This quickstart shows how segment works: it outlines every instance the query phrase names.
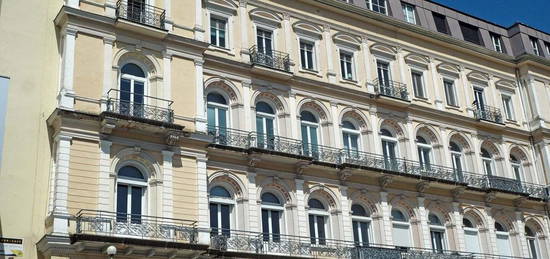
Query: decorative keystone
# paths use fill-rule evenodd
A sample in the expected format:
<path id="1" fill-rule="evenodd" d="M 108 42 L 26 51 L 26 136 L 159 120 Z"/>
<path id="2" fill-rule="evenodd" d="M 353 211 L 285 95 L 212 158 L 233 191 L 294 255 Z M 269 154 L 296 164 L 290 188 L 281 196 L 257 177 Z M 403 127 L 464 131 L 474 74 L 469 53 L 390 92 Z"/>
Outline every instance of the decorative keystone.
<path id="1" fill-rule="evenodd" d="M 393 182 L 393 176 L 387 175 L 383 175 L 383 176 L 379 178 L 379 184 L 380 186 L 383 190 L 386 189 L 387 186 Z"/>
<path id="2" fill-rule="evenodd" d="M 183 132 L 173 130 L 166 133 L 165 138 L 165 143 L 170 146 L 174 146 L 178 144 L 179 141 L 183 135 Z"/>

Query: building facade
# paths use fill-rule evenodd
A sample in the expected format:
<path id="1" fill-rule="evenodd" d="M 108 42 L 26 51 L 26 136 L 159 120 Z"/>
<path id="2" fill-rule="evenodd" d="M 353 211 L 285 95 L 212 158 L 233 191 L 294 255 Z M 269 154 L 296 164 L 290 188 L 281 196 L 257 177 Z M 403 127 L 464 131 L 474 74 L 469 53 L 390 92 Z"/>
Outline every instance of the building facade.
<path id="1" fill-rule="evenodd" d="M 0 75 L 10 79 L 0 179 L 1 195 L 0 236 L 24 239 L 24 256 L 31 258 L 105 258 L 110 245 L 117 249 L 115 257 L 132 258 L 273 257 L 388 258 L 550 258 L 550 223 L 548 215 L 550 155 L 550 95 L 550 35 L 521 23 L 505 28 L 427 0 L 62 0 L 38 1 L 43 9 L 32 22 L 17 24 L 19 13 L 29 6 L 8 0 L 0 3 L 0 33 L 20 36 L 0 41 L 5 49 Z M 25 48 L 32 49 L 35 62 L 17 59 Z M 36 158 L 22 157 L 22 146 Z M 20 127 L 21 118 L 36 124 Z"/>

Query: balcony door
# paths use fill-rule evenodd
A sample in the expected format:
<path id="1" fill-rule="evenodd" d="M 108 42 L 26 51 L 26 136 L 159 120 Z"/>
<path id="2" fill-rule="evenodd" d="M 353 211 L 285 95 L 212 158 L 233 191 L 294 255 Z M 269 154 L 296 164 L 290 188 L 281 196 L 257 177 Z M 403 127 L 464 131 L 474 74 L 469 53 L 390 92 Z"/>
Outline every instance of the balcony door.
<path id="1" fill-rule="evenodd" d="M 257 38 L 258 58 L 260 63 L 270 67 L 274 66 L 273 65 L 273 39 L 272 41 L 273 32 L 269 30 L 257 28 Z"/>
<path id="2" fill-rule="evenodd" d="M 354 124 L 348 121 L 343 121 L 342 124 L 342 129 L 343 145 L 346 152 L 349 156 L 353 158 L 357 157 L 359 149 L 359 139 L 360 133 L 358 129 L 356 128 Z"/>
<path id="3" fill-rule="evenodd" d="M 351 208 L 352 212 L 352 221 L 353 233 L 355 245 L 360 246 L 367 246 L 371 243 L 370 238 L 371 233 L 370 229 L 371 219 L 370 215 L 363 206 L 357 204 L 353 204 Z"/>
<path id="4" fill-rule="evenodd" d="M 309 211 L 309 216 L 308 214 L 309 222 L 310 238 L 311 244 L 316 245 L 326 245 L 327 232 L 326 231 L 328 227 L 328 218 L 329 214 L 325 207 L 325 205 L 316 199 L 311 199 L 308 201 Z"/>
<path id="5" fill-rule="evenodd" d="M 118 110 L 122 114 L 130 116 L 144 117 L 146 77 L 144 71 L 137 65 L 132 63 L 128 63 L 122 67 L 121 71 L 119 104 L 120 106 Z"/>
<path id="6" fill-rule="evenodd" d="M 262 224 L 263 240 L 266 241 L 276 242 L 280 242 L 281 232 L 281 222 L 283 211 L 283 205 L 278 197 L 271 193 L 265 193 L 261 195 L 262 209 Z"/>
<path id="7" fill-rule="evenodd" d="M 127 19 L 133 21 L 143 23 L 145 22 L 146 16 L 145 12 L 146 10 L 146 0 L 127 0 Z"/>
<path id="8" fill-rule="evenodd" d="M 231 213 L 234 203 L 231 193 L 223 187 L 219 186 L 215 186 L 210 190 L 209 194 L 210 202 L 209 207 L 210 215 L 210 219 L 211 235 L 215 236 L 218 235 L 230 236 L 231 220 Z"/>
<path id="9" fill-rule="evenodd" d="M 256 105 L 256 122 L 257 140 L 258 148 L 274 149 L 275 133 L 275 112 L 273 108 L 268 104 L 264 102 L 258 102 Z"/>
<path id="10" fill-rule="evenodd" d="M 417 137 L 416 141 L 417 143 L 417 148 L 420 166 L 421 166 L 423 170 L 429 170 L 431 166 L 431 154 L 432 146 L 428 143 L 424 137 L 418 136 Z"/>
<path id="11" fill-rule="evenodd" d="M 382 88 L 380 90 L 383 94 L 388 95 L 392 95 L 391 93 L 390 84 L 391 78 L 389 66 L 389 63 L 384 61 L 378 60 L 377 63 L 377 69 L 379 86 Z"/>
<path id="12" fill-rule="evenodd" d="M 443 223 L 440 218 L 436 215 L 432 213 L 430 213 L 428 217 L 428 222 L 430 229 L 431 242 L 432 246 L 432 251 L 436 253 L 442 253 L 444 252 L 446 243 L 445 242 L 445 228 Z"/>
<path id="13" fill-rule="evenodd" d="M 451 157 L 451 159 L 453 170 L 458 181 L 463 181 L 463 157 L 462 150 L 459 145 L 454 142 L 450 142 L 449 146 Z"/>
<path id="14" fill-rule="evenodd" d="M 385 167 L 387 169 L 391 170 L 395 169 L 396 166 L 397 168 L 397 149 L 396 151 L 397 140 L 393 135 L 391 132 L 386 129 L 382 129 L 380 132 L 382 144 L 382 149 Z"/>
<path id="15" fill-rule="evenodd" d="M 318 155 L 318 129 L 319 127 L 317 118 L 309 111 L 303 111 L 300 113 L 301 117 L 301 128 L 302 142 L 304 155 L 308 156 L 312 156 L 314 157 Z"/>
<path id="16" fill-rule="evenodd" d="M 475 103 L 477 110 L 482 111 L 484 111 L 485 107 L 485 103 L 484 92 L 483 88 L 478 87 L 474 87 L 474 97 Z"/>
<path id="17" fill-rule="evenodd" d="M 117 222 L 130 222 L 136 224 L 141 224 L 141 217 L 144 210 L 145 190 L 147 185 L 145 176 L 136 167 L 130 166 L 124 166 L 118 170 L 117 175 L 116 204 Z"/>
<path id="18" fill-rule="evenodd" d="M 207 96 L 207 118 L 208 130 L 209 134 L 216 135 L 225 136 L 227 131 L 228 121 L 228 103 L 225 97 L 218 93 L 209 93 Z"/>

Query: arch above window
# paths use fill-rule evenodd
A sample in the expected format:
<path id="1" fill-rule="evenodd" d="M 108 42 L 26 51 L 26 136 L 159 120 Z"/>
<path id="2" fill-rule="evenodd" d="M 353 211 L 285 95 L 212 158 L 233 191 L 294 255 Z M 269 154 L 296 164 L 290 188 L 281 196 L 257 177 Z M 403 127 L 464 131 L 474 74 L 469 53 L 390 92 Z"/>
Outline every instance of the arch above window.
<path id="1" fill-rule="evenodd" d="M 223 187 L 219 186 L 214 186 L 210 191 L 210 197 L 228 198 L 231 198 L 231 195 L 229 191 Z"/>
<path id="2" fill-rule="evenodd" d="M 262 203 L 266 204 L 270 204 L 281 205 L 280 199 L 275 195 L 271 193 L 267 192 L 261 195 L 261 199 Z"/>
<path id="3" fill-rule="evenodd" d="M 465 218 L 463 218 L 463 227 L 471 228 L 475 228 L 475 226 L 469 219 Z"/>
<path id="4" fill-rule="evenodd" d="M 370 216 L 368 212 L 367 212 L 363 206 L 357 204 L 353 204 L 351 208 L 352 215 L 355 216 L 369 217 Z"/>
<path id="5" fill-rule="evenodd" d="M 398 209 L 392 209 L 391 213 L 392 219 L 393 221 L 404 222 L 408 222 L 407 217 Z"/>
<path id="6" fill-rule="evenodd" d="M 315 115 L 312 113 L 308 111 L 303 111 L 300 113 L 300 117 L 302 121 L 306 121 L 314 123 L 317 123 L 318 121 Z"/>
<path id="7" fill-rule="evenodd" d="M 525 226 L 525 235 L 528 237 L 534 237 L 536 236 L 534 231 L 531 230 L 533 229 L 529 228 L 531 227 Z"/>
<path id="8" fill-rule="evenodd" d="M 392 133 L 389 130 L 385 129 L 381 129 L 380 131 L 380 135 L 383 136 L 390 137 L 394 137 Z"/>
<path id="9" fill-rule="evenodd" d="M 495 225 L 494 226 L 496 231 L 503 232 L 507 232 L 506 228 L 500 223 L 499 222 L 495 222 Z"/>
<path id="10" fill-rule="evenodd" d="M 432 225 L 443 226 L 443 224 L 439 217 L 436 215 L 432 213 L 430 213 L 428 217 L 429 224 Z"/>
<path id="11" fill-rule="evenodd" d="M 134 180 L 145 181 L 145 177 L 144 176 L 140 170 L 133 166 L 124 166 L 118 170 L 117 175 L 122 178 Z"/>
<path id="12" fill-rule="evenodd" d="M 343 121 L 342 124 L 342 128 L 353 130 L 357 130 L 356 126 L 351 122 L 346 120 L 347 121 Z"/>
<path id="13" fill-rule="evenodd" d="M 258 102 L 256 105 L 256 112 L 260 112 L 268 114 L 275 114 L 275 113 L 274 109 L 270 105 L 265 102 Z"/>
<path id="14" fill-rule="evenodd" d="M 207 96 L 207 102 L 210 102 L 220 104 L 227 105 L 227 101 L 225 97 L 218 93 L 209 93 Z"/>
<path id="15" fill-rule="evenodd" d="M 449 149 L 452 151 L 456 152 L 460 152 L 462 151 L 460 146 L 454 142 L 452 140 L 449 144 Z"/>
<path id="16" fill-rule="evenodd" d="M 483 148 L 481 148 L 481 156 L 485 158 L 491 158 L 492 156 L 490 152 Z"/>
<path id="17" fill-rule="evenodd" d="M 428 143 L 425 138 L 421 136 L 417 136 L 416 139 L 417 143 L 428 144 Z"/>
<path id="18" fill-rule="evenodd" d="M 310 209 L 313 209 L 326 210 L 326 209 L 322 202 L 321 202 L 317 199 L 311 199 L 308 201 L 308 205 Z"/>
<path id="19" fill-rule="evenodd" d="M 145 74 L 143 70 L 137 65 L 133 63 L 128 63 L 122 67 L 121 72 L 122 74 L 126 74 L 134 76 L 139 77 L 145 78 Z"/>

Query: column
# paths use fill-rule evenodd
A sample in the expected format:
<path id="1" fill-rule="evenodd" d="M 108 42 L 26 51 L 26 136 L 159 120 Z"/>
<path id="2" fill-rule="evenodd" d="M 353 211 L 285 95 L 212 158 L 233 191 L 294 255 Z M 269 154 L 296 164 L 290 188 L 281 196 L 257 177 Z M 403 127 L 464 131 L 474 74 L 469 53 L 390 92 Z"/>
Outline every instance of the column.
<path id="1" fill-rule="evenodd" d="M 448 131 L 445 127 L 440 127 L 441 137 L 441 141 L 442 141 L 441 145 L 443 150 L 439 152 L 442 157 L 440 158 L 441 160 L 441 164 L 449 167 L 452 168 L 452 162 L 449 156 L 449 140 Z"/>
<path id="2" fill-rule="evenodd" d="M 306 214 L 305 208 L 306 204 L 304 192 L 303 187 L 304 189 L 304 180 L 302 179 L 295 179 L 296 189 L 297 208 L 298 216 L 298 223 L 299 229 L 297 234 L 300 236 L 309 236 L 308 229 L 308 217 Z"/>
<path id="3" fill-rule="evenodd" d="M 168 100 L 172 100 L 171 77 L 171 67 L 172 55 L 171 53 L 167 53 L 167 51 L 164 51 L 163 54 L 163 98 Z M 197 77 L 197 81 L 199 81 L 199 77 Z M 201 73 L 202 75 L 202 70 Z M 160 104 L 163 105 L 165 104 Z"/>
<path id="4" fill-rule="evenodd" d="M 249 0 L 239 0 L 239 4 L 238 15 L 240 18 L 241 41 L 241 49 L 240 53 L 242 62 L 249 62 L 250 60 L 248 49 L 250 47 L 248 36 L 249 27 L 249 23 L 247 9 L 247 1 Z"/>
<path id="5" fill-rule="evenodd" d="M 202 0 L 195 0 L 195 19 L 194 36 L 195 40 L 200 41 L 204 41 L 204 31 L 203 24 L 202 5 Z"/>
<path id="6" fill-rule="evenodd" d="M 250 82 L 242 82 L 243 92 L 243 96 L 244 116 L 244 127 L 245 131 L 252 131 L 254 130 L 252 126 L 252 119 L 251 112 L 252 114 L 251 103 L 251 86 Z"/>
<path id="7" fill-rule="evenodd" d="M 330 30 L 330 25 L 326 24 L 324 25 L 323 26 L 323 37 L 325 41 L 327 60 L 327 76 L 329 80 L 330 83 L 335 83 L 336 81 L 336 73 L 334 70 L 333 56 L 332 49 L 332 40 Z"/>
<path id="8" fill-rule="evenodd" d="M 519 240 L 520 244 L 519 248 L 520 252 L 519 256 L 527 258 L 529 257 L 529 249 L 525 235 L 525 225 L 523 219 L 523 214 L 521 211 L 517 210 L 516 212 L 515 210 L 515 217 L 517 233 Z M 510 239 L 514 240 L 513 239 L 512 236 Z"/>
<path id="9" fill-rule="evenodd" d="M 59 98 L 59 107 L 63 109 L 74 110 L 74 97 L 71 95 L 74 95 L 73 85 L 74 69 L 75 49 L 77 30 L 72 28 L 65 28 L 64 34 L 63 51 L 63 57 L 62 76 L 61 89 Z"/>
<path id="10" fill-rule="evenodd" d="M 256 173 L 249 171 L 247 176 L 248 180 L 248 195 L 249 201 L 248 212 L 248 216 L 246 219 L 249 225 L 247 230 L 253 232 L 258 232 L 258 233 L 262 231 L 260 227 L 261 225 L 259 220 L 261 216 L 258 214 L 259 210 L 259 203 L 260 199 L 257 196 Z"/>
<path id="11" fill-rule="evenodd" d="M 340 237 L 343 237 L 344 240 L 353 242 L 354 240 L 351 214 L 349 208 L 351 207 L 349 203 L 348 196 L 348 187 L 346 186 L 340 186 L 341 200 L 341 207 L 343 226 L 340 231 Z"/>
<path id="12" fill-rule="evenodd" d="M 283 20 L 282 25 L 284 33 L 285 46 L 285 50 L 282 50 L 290 55 L 290 59 L 293 60 L 293 55 L 294 53 L 292 47 L 292 28 L 290 22 L 290 14 L 287 12 L 283 12 Z M 296 69 L 297 66 L 293 66 L 292 69 Z"/>
<path id="13" fill-rule="evenodd" d="M 380 194 L 380 202 L 382 217 L 382 243 L 386 245 L 393 245 L 392 232 L 392 225 L 390 217 L 390 212 L 388 204 L 388 193 L 385 191 L 381 191 Z"/>
<path id="14" fill-rule="evenodd" d="M 362 39 L 361 46 L 363 51 L 364 59 L 364 65 L 366 70 L 365 79 L 365 83 L 367 87 L 367 91 L 371 93 L 375 93 L 374 87 L 371 83 L 374 79 L 372 75 L 372 73 L 370 63 L 370 55 L 371 55 L 369 46 L 368 45 L 368 39 L 366 35 L 364 35 L 360 38 Z"/>
<path id="15" fill-rule="evenodd" d="M 407 127 L 408 136 L 405 136 L 410 140 L 408 141 L 410 152 L 411 153 L 407 153 L 407 159 L 418 161 L 418 155 L 416 151 L 416 138 L 413 125 L 412 120 L 408 120 L 406 125 Z M 406 142 L 405 140 L 399 139 L 399 142 Z M 399 155 L 403 156 L 406 154 L 401 154 Z M 404 146 L 408 143 L 403 143 L 406 144 L 402 146 Z"/>
<path id="16" fill-rule="evenodd" d="M 425 198 L 420 196 L 419 196 L 417 197 L 418 207 L 419 217 L 421 233 L 422 233 L 422 246 L 427 249 L 431 249 L 431 243 L 430 230 L 428 224 L 428 215 L 427 217 L 425 206 L 424 208 Z"/>
<path id="17" fill-rule="evenodd" d="M 291 138 L 296 139 L 298 139 L 298 127 L 297 123 L 298 121 L 297 112 L 296 95 L 292 90 L 289 94 L 289 98 L 290 112 L 289 110 L 290 116 L 290 123 L 291 131 L 290 129 L 291 137 Z"/>
<path id="18" fill-rule="evenodd" d="M 372 128 L 372 144 L 374 147 L 374 151 L 377 154 L 382 154 L 382 146 L 379 134 L 380 130 L 378 126 L 378 118 L 375 113 L 376 112 L 371 112 L 370 115 L 371 124 Z M 373 150 L 369 150 L 372 152 Z"/>
<path id="19" fill-rule="evenodd" d="M 197 169 L 197 188 L 198 210 L 198 244 L 206 245 L 210 245 L 210 234 L 209 215 L 208 194 L 207 165 L 206 167 L 207 157 L 196 157 Z"/>
<path id="20" fill-rule="evenodd" d="M 332 121 L 333 126 L 334 142 L 334 147 L 338 148 L 342 148 L 343 144 L 342 143 L 342 138 L 339 132 L 340 132 L 340 123 L 338 119 L 338 114 L 337 103 L 332 101 L 330 103 L 331 107 Z"/>
<path id="21" fill-rule="evenodd" d="M 461 65 L 460 67 L 459 65 L 460 73 L 460 79 L 463 85 L 463 90 L 465 98 L 466 104 L 465 102 L 466 110 L 468 112 L 468 116 L 472 117 L 474 116 L 472 103 L 473 93 L 473 89 L 470 87 L 465 68 Z"/>
<path id="22" fill-rule="evenodd" d="M 79 6 L 79 0 L 66 0 L 66 5 L 73 8 L 77 8 L 78 10 Z"/>
<path id="23" fill-rule="evenodd" d="M 197 131 L 202 132 L 206 132 L 207 128 L 206 111 L 205 106 L 204 89 L 203 66 L 204 60 L 195 60 L 194 65 L 195 63 L 196 91 L 196 114 L 195 121 L 196 125 L 195 126 Z"/>
<path id="24" fill-rule="evenodd" d="M 112 71 L 113 63 L 112 65 L 113 57 L 113 45 L 116 38 L 111 36 L 103 38 L 104 44 L 104 53 L 103 76 L 103 91 L 102 98 L 104 99 L 101 103 L 101 111 L 105 111 L 107 109 L 106 104 L 107 99 L 109 98 L 108 94 L 109 90 L 113 88 L 112 83 L 113 79 L 112 75 Z"/>
<path id="25" fill-rule="evenodd" d="M 63 135 L 57 135 L 56 140 L 57 141 L 55 158 L 56 162 L 55 175 L 54 196 L 53 207 L 53 234 L 60 235 L 68 235 L 68 220 L 69 216 L 67 207 L 68 201 L 69 173 L 71 144 L 72 137 Z"/>
<path id="26" fill-rule="evenodd" d="M 171 1 L 173 0 L 164 0 L 165 18 L 165 29 L 169 31 L 172 31 L 173 27 L 173 22 L 171 18 Z"/>
<path id="27" fill-rule="evenodd" d="M 162 196 L 162 213 L 163 217 L 173 218 L 173 170 L 172 165 L 174 152 L 167 150 L 162 150 L 163 162 L 163 166 L 162 170 L 163 175 Z"/>
<path id="28" fill-rule="evenodd" d="M 407 70 L 406 66 L 405 65 L 403 54 L 403 51 L 401 47 L 398 47 L 397 50 L 397 54 L 396 56 L 399 68 L 400 75 L 400 79 L 401 83 L 405 83 L 406 82 L 405 79 L 406 78 L 405 74 Z M 412 90 L 412 85 L 410 87 Z"/>
<path id="29" fill-rule="evenodd" d="M 550 146 L 543 141 L 542 141 L 538 143 L 537 144 L 540 150 L 543 164 L 542 167 L 543 172 L 545 172 L 545 174 L 548 174 L 549 170 L 550 162 Z M 546 175 L 542 178 L 539 177 L 541 176 L 537 176 L 537 180 L 540 181 L 540 179 L 548 179 L 547 177 L 550 175 Z"/>
<path id="30" fill-rule="evenodd" d="M 443 101 L 440 90 L 440 80 L 439 82 L 438 77 L 437 68 L 435 62 L 435 58 L 431 57 L 429 58 L 430 62 L 429 64 L 430 72 L 432 77 L 434 92 L 434 102 L 436 106 L 436 108 L 441 110 L 444 108 Z"/>
<path id="31" fill-rule="evenodd" d="M 100 140 L 99 146 L 100 146 L 99 176 L 99 182 L 98 205 L 98 209 L 104 211 L 113 211 L 115 206 L 112 206 L 114 199 L 111 194 L 111 191 L 114 186 L 114 179 L 111 175 L 111 160 L 110 155 L 112 142 L 107 140 Z M 114 177 L 114 172 L 112 172 L 112 173 Z"/>
<path id="32" fill-rule="evenodd" d="M 488 236 L 489 245 L 488 247 L 489 251 L 487 251 L 487 253 L 494 254 L 496 254 L 498 250 L 497 251 L 496 240 L 496 235 L 494 226 L 495 222 L 494 218 L 492 216 L 492 212 L 490 212 L 491 208 L 490 207 L 486 207 L 487 221 L 488 226 L 486 226 L 486 229 L 480 229 L 480 232 L 483 237 L 483 232 L 486 232 L 485 235 Z"/>
<path id="33" fill-rule="evenodd" d="M 452 205 L 452 218 L 454 226 L 454 230 L 456 246 L 456 250 L 461 251 L 465 251 L 465 246 L 464 233 L 462 225 L 462 216 L 460 212 L 460 204 L 457 202 L 453 202 Z"/>

